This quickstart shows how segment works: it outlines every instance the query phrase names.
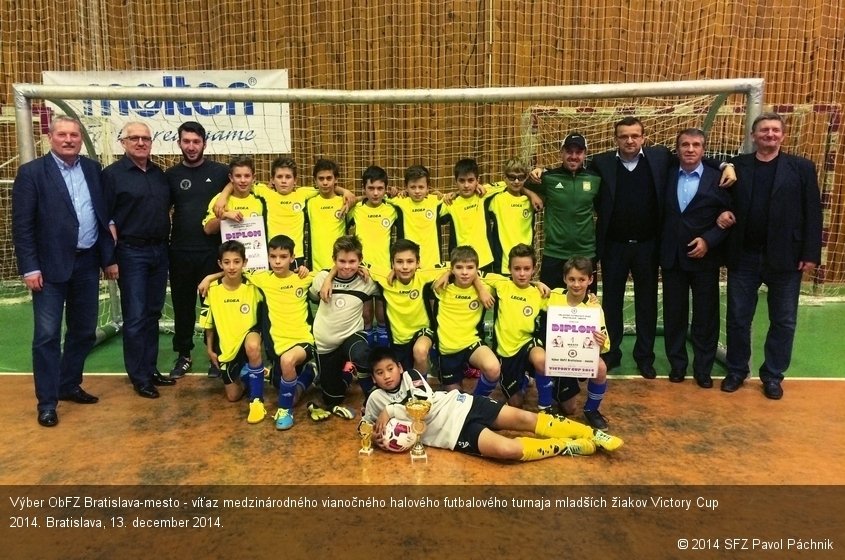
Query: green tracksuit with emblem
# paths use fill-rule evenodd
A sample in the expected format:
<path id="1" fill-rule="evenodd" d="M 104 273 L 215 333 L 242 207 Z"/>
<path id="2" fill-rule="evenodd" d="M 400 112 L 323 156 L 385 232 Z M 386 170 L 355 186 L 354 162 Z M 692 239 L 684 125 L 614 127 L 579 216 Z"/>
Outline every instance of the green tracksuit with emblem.
<path id="1" fill-rule="evenodd" d="M 594 202 L 598 194 L 601 181 L 600 177 L 583 170 L 573 173 L 562 167 L 543 172 L 540 185 L 525 184 L 526 186 L 539 193 L 545 201 L 545 209 L 543 221 L 544 233 L 544 254 L 563 260 L 576 256 L 595 258 L 596 248 L 594 217 Z"/>

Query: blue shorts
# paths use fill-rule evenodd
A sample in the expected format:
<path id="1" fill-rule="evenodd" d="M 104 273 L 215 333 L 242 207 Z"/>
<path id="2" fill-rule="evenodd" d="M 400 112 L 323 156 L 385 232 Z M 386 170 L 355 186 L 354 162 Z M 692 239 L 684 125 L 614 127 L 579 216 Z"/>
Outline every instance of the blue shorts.
<path id="1" fill-rule="evenodd" d="M 520 348 L 516 354 L 510 357 L 500 357 L 501 369 L 501 388 L 507 400 L 527 387 L 527 379 L 526 375 L 532 375 L 534 372 L 529 360 L 530 351 L 535 347 L 542 347 L 542 342 L 537 339 L 532 339 Z"/>
<path id="2" fill-rule="evenodd" d="M 454 450 L 473 455 L 481 455 L 480 451 L 478 447 L 478 441 L 481 431 L 492 427 L 505 404 L 487 397 L 479 396 L 472 396 L 473 400 L 469 411 L 455 445 Z"/>
<path id="3" fill-rule="evenodd" d="M 308 343 L 298 343 L 285 350 L 282 354 L 297 346 L 304 349 L 306 356 L 305 360 L 296 367 L 297 374 L 301 373 L 302 369 L 309 361 L 313 360 L 316 353 L 315 345 Z M 272 385 L 278 389 L 280 385 L 281 375 L 280 356 L 277 356 L 272 363 L 270 377 Z"/>
<path id="4" fill-rule="evenodd" d="M 413 347 L 420 338 L 424 336 L 428 337 L 432 342 L 432 346 L 433 348 L 434 334 L 430 328 L 425 328 L 419 330 L 414 334 L 409 342 L 402 344 L 393 344 L 392 348 L 396 356 L 398 364 L 399 362 L 405 370 L 410 370 L 414 367 L 413 352 Z"/>
<path id="5" fill-rule="evenodd" d="M 441 353 L 439 362 L 440 364 L 439 379 L 442 385 L 460 384 L 464 377 L 464 372 L 469 363 L 469 359 L 476 349 L 482 346 L 482 342 L 477 342 L 468 347 L 456 353 L 445 355 Z"/>
<path id="6" fill-rule="evenodd" d="M 220 367 L 221 377 L 225 386 L 240 379 L 241 371 L 244 366 L 248 365 L 248 360 L 243 343 L 240 348 L 231 361 L 220 363 Z M 256 326 L 249 330 L 247 334 L 252 332 L 256 332 L 260 334 L 260 329 Z"/>

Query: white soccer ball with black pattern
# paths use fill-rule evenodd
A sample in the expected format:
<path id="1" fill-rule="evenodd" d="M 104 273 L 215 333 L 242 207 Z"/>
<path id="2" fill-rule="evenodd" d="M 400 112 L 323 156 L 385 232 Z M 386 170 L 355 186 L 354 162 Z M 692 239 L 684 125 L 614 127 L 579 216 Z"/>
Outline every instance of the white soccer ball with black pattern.
<path id="1" fill-rule="evenodd" d="M 392 417 L 387 423 L 383 432 L 382 437 L 378 444 L 383 450 L 399 453 L 408 451 L 416 442 L 416 437 L 411 428 L 411 422 L 397 419 Z"/>

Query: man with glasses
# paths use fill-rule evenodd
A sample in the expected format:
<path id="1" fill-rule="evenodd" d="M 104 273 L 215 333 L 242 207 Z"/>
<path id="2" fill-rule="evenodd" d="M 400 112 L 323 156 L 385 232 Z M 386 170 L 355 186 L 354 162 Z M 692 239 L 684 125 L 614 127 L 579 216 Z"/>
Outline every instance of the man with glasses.
<path id="1" fill-rule="evenodd" d="M 661 222 L 665 205 L 665 194 L 669 170 L 675 169 L 679 162 L 664 145 L 644 147 L 645 140 L 643 124 L 637 117 L 628 116 L 617 122 L 614 129 L 617 149 L 595 155 L 589 168 L 600 176 L 602 185 L 597 202 L 596 244 L 597 256 L 601 261 L 602 283 L 602 302 L 611 348 L 604 358 L 609 371 L 620 365 L 622 353 L 620 347 L 623 335 L 623 314 L 625 289 L 629 272 L 633 279 L 636 338 L 633 355 L 641 376 L 650 380 L 656 377 L 654 348 L 657 320 L 658 266 Z M 727 165 L 723 174 L 721 186 L 731 184 L 736 178 L 732 165 Z M 705 159 L 705 165 L 720 168 L 719 162 Z"/>
<path id="2" fill-rule="evenodd" d="M 32 344 L 33 370 L 39 425 L 51 428 L 58 424 L 57 406 L 59 399 L 82 404 L 96 404 L 99 399 L 81 388 L 85 359 L 95 343 L 98 311 L 99 269 L 103 269 L 107 278 L 116 278 L 118 268 L 114 263 L 114 242 L 110 232 L 99 163 L 80 155 L 82 140 L 81 126 L 78 120 L 60 115 L 50 125 L 48 134 L 51 150 L 48 154 L 20 167 L 12 191 L 12 231 L 19 270 L 28 289 L 32 291 L 34 330 Z M 61 343 L 63 314 L 66 325 L 63 349 Z"/>
<path id="3" fill-rule="evenodd" d="M 599 193 L 601 181 L 600 177 L 587 171 L 584 166 L 587 152 L 586 139 L 580 133 L 574 132 L 566 136 L 560 146 L 562 166 L 548 170 L 536 168 L 530 173 L 526 187 L 537 191 L 544 200 L 545 206 L 543 225 L 545 237 L 540 275 L 540 280 L 551 288 L 563 288 L 563 265 L 568 259 L 579 256 L 596 260 L 596 237 L 594 223 L 594 202 Z M 590 289 L 595 294 L 595 279 Z"/>
<path id="4" fill-rule="evenodd" d="M 176 381 L 161 375 L 156 366 L 159 346 L 158 325 L 165 299 L 168 270 L 168 245 L 171 198 L 168 182 L 164 172 L 150 160 L 152 136 L 149 126 L 140 122 L 130 122 L 123 127 L 119 139 L 125 151 L 125 156 L 103 170 L 103 178 L 117 244 L 116 250 L 123 319 L 123 346 L 125 367 L 137 394 L 142 397 L 152 399 L 160 397 L 156 386 L 173 385 Z"/>

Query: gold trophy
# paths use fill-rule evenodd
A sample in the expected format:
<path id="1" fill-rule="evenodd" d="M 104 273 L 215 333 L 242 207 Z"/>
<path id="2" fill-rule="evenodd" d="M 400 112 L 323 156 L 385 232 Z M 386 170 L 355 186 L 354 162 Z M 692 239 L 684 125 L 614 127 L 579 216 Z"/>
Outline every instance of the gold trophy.
<path id="1" fill-rule="evenodd" d="M 413 398 L 408 401 L 405 406 L 407 414 L 412 418 L 412 431 L 416 437 L 416 441 L 410 452 L 411 459 L 412 463 L 419 461 L 427 462 L 427 454 L 421 438 L 426 429 L 425 417 L 428 413 L 431 407 L 431 401 Z"/>
<path id="2" fill-rule="evenodd" d="M 368 456 L 373 453 L 372 440 L 372 436 L 374 428 L 373 424 L 365 420 L 363 420 L 359 423 L 358 430 L 361 440 L 361 447 L 359 450 L 359 456 Z"/>

